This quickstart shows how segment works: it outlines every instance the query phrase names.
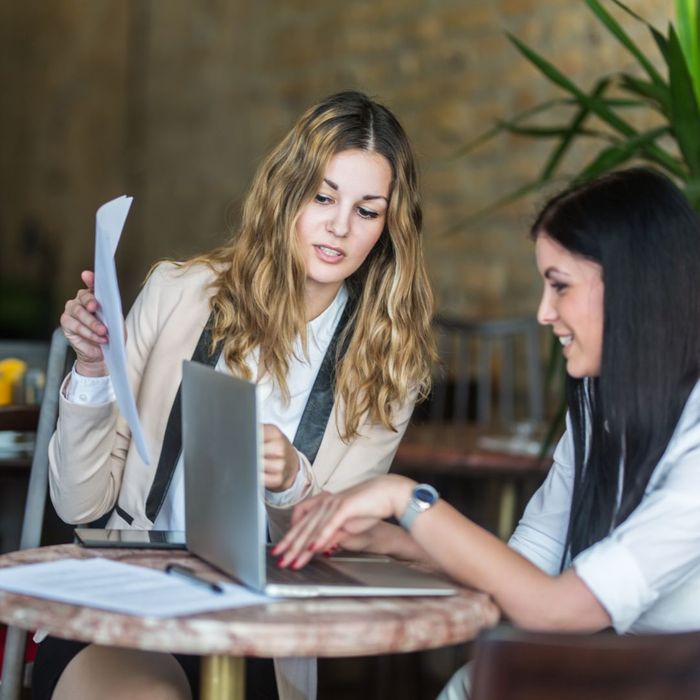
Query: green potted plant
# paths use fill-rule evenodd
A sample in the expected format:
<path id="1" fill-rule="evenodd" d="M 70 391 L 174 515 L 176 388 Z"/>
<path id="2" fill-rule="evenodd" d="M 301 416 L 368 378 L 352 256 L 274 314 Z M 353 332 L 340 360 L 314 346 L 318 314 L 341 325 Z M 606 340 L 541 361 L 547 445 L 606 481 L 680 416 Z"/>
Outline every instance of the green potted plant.
<path id="1" fill-rule="evenodd" d="M 460 151 L 464 155 L 483 142 L 503 132 L 538 139 L 554 140 L 554 146 L 535 179 L 489 207 L 490 210 L 537 189 L 559 177 L 565 157 L 576 140 L 583 139 L 597 147 L 594 157 L 572 178 L 572 182 L 583 182 L 622 165 L 633 159 L 643 160 L 663 170 L 680 184 L 696 209 L 700 210 L 700 0 L 675 0 L 676 24 L 669 24 L 666 36 L 618 0 L 610 0 L 634 19 L 645 24 L 651 33 L 665 68 L 663 72 L 658 69 L 599 0 L 585 0 L 586 4 L 615 38 L 634 58 L 638 68 L 637 74 L 622 71 L 600 77 L 590 90 L 578 86 L 551 62 L 513 35 L 507 35 L 518 51 L 548 79 L 565 92 L 561 98 L 545 101 L 498 124 Z M 570 108 L 569 121 L 543 126 L 535 123 L 541 116 L 562 106 Z M 651 111 L 652 127 L 642 130 L 634 127 L 629 118 L 630 111 Z"/>
<path id="2" fill-rule="evenodd" d="M 501 120 L 485 133 L 462 149 L 460 155 L 465 155 L 482 143 L 504 132 L 535 139 L 553 140 L 553 146 L 536 178 L 470 217 L 470 221 L 561 178 L 564 164 L 573 143 L 584 138 L 595 154 L 569 180 L 573 183 L 584 182 L 632 161 L 644 161 L 664 171 L 680 185 L 695 208 L 700 212 L 700 0 L 675 0 L 676 21 L 664 34 L 618 0 L 609 0 L 635 20 L 646 25 L 659 52 L 663 68 L 659 70 L 599 0 L 584 0 L 597 18 L 635 60 L 637 70 L 633 73 L 621 71 L 599 77 L 590 90 L 577 85 L 551 62 L 513 35 L 507 36 L 517 50 L 546 78 L 563 91 L 563 96 L 536 105 L 508 119 Z M 547 451 L 561 428 L 565 410 L 564 398 L 543 442 L 542 453 Z M 561 376 L 562 358 L 557 346 L 552 348 L 546 382 Z M 564 121 L 545 126 L 541 125 L 542 116 L 554 112 L 560 120 L 562 111 L 567 115 Z M 630 119 L 631 114 L 638 118 L 640 110 L 650 126 L 640 130 Z"/>

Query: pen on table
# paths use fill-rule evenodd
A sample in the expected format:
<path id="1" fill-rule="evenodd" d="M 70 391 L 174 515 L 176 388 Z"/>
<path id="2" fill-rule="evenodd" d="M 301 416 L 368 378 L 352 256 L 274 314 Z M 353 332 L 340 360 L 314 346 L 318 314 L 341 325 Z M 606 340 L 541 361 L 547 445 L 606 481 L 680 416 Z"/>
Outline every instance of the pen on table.
<path id="1" fill-rule="evenodd" d="M 212 582 L 200 577 L 190 568 L 182 565 L 171 563 L 166 566 L 165 570 L 167 574 L 175 574 L 196 585 L 199 585 L 204 587 L 215 593 L 223 593 L 224 591 L 223 587 L 216 583 Z"/>

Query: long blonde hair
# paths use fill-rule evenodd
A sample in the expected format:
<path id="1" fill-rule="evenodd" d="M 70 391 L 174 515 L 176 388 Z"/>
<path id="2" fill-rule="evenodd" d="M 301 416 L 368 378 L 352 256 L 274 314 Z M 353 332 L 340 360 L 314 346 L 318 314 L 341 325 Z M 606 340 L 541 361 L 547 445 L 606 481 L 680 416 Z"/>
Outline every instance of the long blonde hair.
<path id="1" fill-rule="evenodd" d="M 361 267 L 345 283 L 355 309 L 338 348 L 347 343 L 347 351 L 336 367 L 335 390 L 344 407 L 343 439 L 349 440 L 356 435 L 363 416 L 392 430 L 393 409 L 411 398 L 414 392 L 424 398 L 430 386 L 430 370 L 435 354 L 431 325 L 433 299 L 423 261 L 420 232 L 422 221 L 414 156 L 402 127 L 388 110 L 361 93 L 348 91 L 333 95 L 309 109 L 259 167 L 243 206 L 241 225 L 226 245 L 185 262 L 184 267 L 203 262 L 216 272 L 210 304 L 214 314 L 213 343 L 223 342 L 224 362 L 239 375 L 251 378 L 244 358 L 257 346 L 265 368 L 287 397 L 286 376 L 296 337 L 300 337 L 306 349 L 305 267 L 297 246 L 295 228 L 300 209 L 318 193 L 326 165 L 334 154 L 351 148 L 382 154 L 391 165 L 393 178 L 384 232 Z"/>

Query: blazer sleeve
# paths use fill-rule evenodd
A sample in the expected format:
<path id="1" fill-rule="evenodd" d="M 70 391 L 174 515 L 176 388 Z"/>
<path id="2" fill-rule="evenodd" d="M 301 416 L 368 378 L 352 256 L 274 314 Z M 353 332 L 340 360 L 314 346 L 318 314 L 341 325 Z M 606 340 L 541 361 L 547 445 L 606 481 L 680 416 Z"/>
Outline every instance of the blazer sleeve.
<path id="1" fill-rule="evenodd" d="M 59 415 L 56 430 L 49 444 L 49 484 L 51 498 L 57 513 L 65 521 L 71 523 L 90 522 L 109 512 L 116 504 L 122 481 L 124 467 L 131 440 L 130 430 L 114 402 L 93 406 L 76 405 L 65 400 L 62 386 L 59 401 Z M 158 332 L 157 324 L 160 286 L 159 282 L 165 266 L 159 266 L 147 280 L 126 318 L 127 337 L 126 348 L 128 378 L 134 395 L 138 399 L 142 376 Z"/>
<path id="2" fill-rule="evenodd" d="M 314 464 L 310 465 L 306 457 L 302 454 L 311 482 L 303 498 L 317 494 L 322 491 L 337 492 L 388 472 L 400 442 L 407 428 L 415 404 L 416 394 L 414 390 L 406 402 L 394 412 L 394 430 L 390 430 L 382 425 L 372 424 L 366 419 L 360 426 L 358 434 L 348 444 L 341 440 L 337 426 L 343 424 L 342 410 L 332 411 L 324 440 Z M 294 502 L 284 506 L 274 506 L 268 503 L 267 508 L 271 540 L 278 541 L 289 528 Z"/>

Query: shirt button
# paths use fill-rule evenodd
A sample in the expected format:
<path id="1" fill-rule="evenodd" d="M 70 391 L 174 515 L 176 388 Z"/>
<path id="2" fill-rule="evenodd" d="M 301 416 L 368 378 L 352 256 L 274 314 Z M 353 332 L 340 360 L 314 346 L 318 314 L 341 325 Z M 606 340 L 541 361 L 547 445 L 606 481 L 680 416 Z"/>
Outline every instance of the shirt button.
<path id="1" fill-rule="evenodd" d="M 84 402 L 87 402 L 87 395 L 83 393 L 79 395 L 79 399 Z"/>

